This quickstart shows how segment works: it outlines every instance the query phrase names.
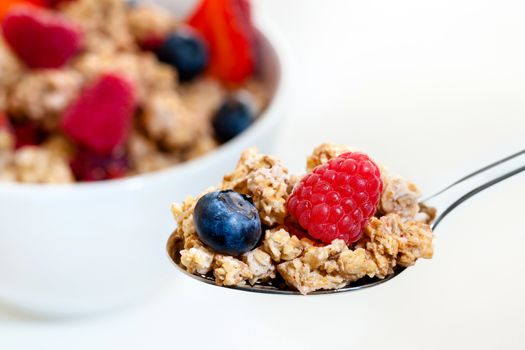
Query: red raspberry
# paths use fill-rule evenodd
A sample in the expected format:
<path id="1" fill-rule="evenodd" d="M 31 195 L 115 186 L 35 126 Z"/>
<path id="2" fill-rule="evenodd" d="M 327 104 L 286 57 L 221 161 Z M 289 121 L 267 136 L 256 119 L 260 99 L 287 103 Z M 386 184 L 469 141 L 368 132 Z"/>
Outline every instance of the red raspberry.
<path id="1" fill-rule="evenodd" d="M 105 74 L 83 91 L 77 99 L 66 110 L 60 125 L 65 133 L 81 145 L 100 154 L 110 154 L 126 141 L 130 127 L 136 104 L 134 88 L 130 82 L 118 75 L 112 74 Z"/>
<path id="2" fill-rule="evenodd" d="M 239 83 L 249 77 L 255 69 L 256 58 L 255 29 L 251 17 L 251 7 L 248 0 L 203 0 L 188 21 L 189 25 L 196 29 L 206 40 L 210 50 L 210 58 L 209 69 L 211 74 L 227 83 Z"/>
<path id="3" fill-rule="evenodd" d="M 383 187 L 378 166 L 365 154 L 349 152 L 341 155 L 314 169 L 312 173 L 307 174 L 295 188 L 287 203 L 288 211 L 308 233 L 311 237 L 326 243 L 330 243 L 335 239 L 342 239 L 349 244 L 355 242 L 360 238 L 363 229 L 376 210 Z"/>
<path id="4" fill-rule="evenodd" d="M 39 8 L 30 6 L 17 6 L 8 12 L 2 23 L 3 36 L 9 45 L 21 60 L 31 68 L 59 68 L 69 61 L 79 50 L 81 43 L 81 32 L 76 26 L 60 15 L 49 10 Z"/>

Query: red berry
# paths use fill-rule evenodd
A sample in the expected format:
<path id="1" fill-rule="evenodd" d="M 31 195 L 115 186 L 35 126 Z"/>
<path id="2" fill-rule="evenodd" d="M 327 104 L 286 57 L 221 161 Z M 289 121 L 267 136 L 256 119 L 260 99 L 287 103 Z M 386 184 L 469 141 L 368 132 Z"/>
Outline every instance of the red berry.
<path id="1" fill-rule="evenodd" d="M 39 1 L 43 1 L 44 4 L 49 7 L 56 7 L 62 3 L 68 2 L 74 0 L 41 0 Z"/>
<path id="2" fill-rule="evenodd" d="M 103 154 L 110 154 L 126 141 L 130 127 L 136 104 L 135 92 L 131 83 L 123 77 L 113 74 L 105 74 L 91 85 L 87 87 L 65 112 L 61 124 L 63 131 L 79 144 L 93 151 Z"/>
<path id="3" fill-rule="evenodd" d="M 70 166 L 75 176 L 78 181 L 97 181 L 121 178 L 125 176 L 128 170 L 128 160 L 126 154 L 122 151 L 117 151 L 108 155 L 101 155 L 88 150 L 83 149 L 77 153 L 71 162 Z"/>
<path id="4" fill-rule="evenodd" d="M 207 41 L 210 51 L 210 61 L 209 70 L 212 75 L 226 82 L 235 83 L 241 82 L 253 74 L 255 67 L 256 58 L 255 29 L 251 19 L 251 6 L 247 0 L 203 0 L 188 21 L 189 25 L 195 28 Z"/>
<path id="5" fill-rule="evenodd" d="M 46 138 L 46 132 L 41 129 L 36 123 L 32 122 L 25 122 L 21 123 L 14 123 L 13 128 L 15 139 L 15 146 L 17 149 L 26 146 L 33 146 L 40 145 Z"/>
<path id="6" fill-rule="evenodd" d="M 295 188 L 287 203 L 288 211 L 308 233 L 311 237 L 326 243 L 330 243 L 335 239 L 342 239 L 348 243 L 356 242 L 360 237 L 364 227 L 375 212 L 381 195 L 383 186 L 378 166 L 365 154 L 349 152 L 341 155 L 314 169 L 312 173 L 307 174 Z"/>
<path id="7" fill-rule="evenodd" d="M 160 47 L 164 42 L 165 38 L 161 36 L 151 36 L 146 38 L 139 43 L 141 49 L 147 51 L 153 51 Z"/>
<path id="8" fill-rule="evenodd" d="M 6 41 L 20 59 L 24 62 L 31 68 L 59 68 L 69 61 L 79 50 L 81 43 L 81 32 L 76 26 L 60 15 L 49 10 L 25 6 L 17 6 L 8 12 L 2 23 L 3 35 Z"/>

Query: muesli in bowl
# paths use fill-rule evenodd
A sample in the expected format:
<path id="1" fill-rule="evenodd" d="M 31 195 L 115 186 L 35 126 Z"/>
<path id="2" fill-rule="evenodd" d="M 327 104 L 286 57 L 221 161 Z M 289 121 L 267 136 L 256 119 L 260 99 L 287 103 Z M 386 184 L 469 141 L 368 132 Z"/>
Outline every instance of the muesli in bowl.
<path id="1" fill-rule="evenodd" d="M 0 180 L 30 183 L 65 183 L 114 179 L 160 170 L 204 155 L 247 130 L 261 114 L 269 102 L 269 93 L 256 74 L 258 59 L 258 44 L 249 5 L 239 7 L 236 1 L 224 1 L 225 11 L 217 13 L 212 0 L 203 0 L 188 18 L 182 19 L 160 8 L 123 0 L 73 0 L 53 1 L 41 0 L 19 1 L 7 0 L 1 10 L 0 67 Z"/>
<path id="2" fill-rule="evenodd" d="M 420 258 L 431 258 L 433 254 L 431 223 L 435 215 L 434 209 L 419 205 L 420 190 L 414 184 L 400 177 L 390 174 L 363 153 L 350 151 L 347 146 L 322 144 L 307 159 L 307 174 L 301 177 L 292 176 L 277 158 L 258 153 L 253 147 L 243 153 L 235 170 L 225 176 L 217 188 L 210 188 L 198 197 L 189 197 L 181 204 L 173 204 L 172 211 L 178 226 L 168 241 L 168 252 L 173 260 L 189 273 L 204 277 L 222 286 L 267 285 L 284 290 L 291 289 L 307 294 L 320 290 L 336 290 L 364 278 L 383 279 L 394 273 L 396 268 L 411 266 Z"/>
<path id="3" fill-rule="evenodd" d="M 34 140 L 34 127 L 21 128 L 11 115 L 0 122 L 0 168 L 12 165 L 14 153 L 16 166 L 21 168 L 14 177 L 11 171 L 0 173 L 10 178 L 0 184 L 0 300 L 12 306 L 45 315 L 74 315 L 91 313 L 137 303 L 163 290 L 172 282 L 170 269 L 164 257 L 166 234 L 173 228 L 169 205 L 175 198 L 180 201 L 189 193 L 197 193 L 234 166 L 241 151 L 255 144 L 263 150 L 271 149 L 288 100 L 289 75 L 287 51 L 281 35 L 277 35 L 270 24 L 258 17 L 255 41 L 257 49 L 255 72 L 243 83 L 227 83 L 208 68 L 202 75 L 188 82 L 175 82 L 180 99 L 204 112 L 222 104 L 224 94 L 263 111 L 247 129 L 229 141 L 222 144 L 212 125 L 208 124 L 209 136 L 195 137 L 196 146 L 177 150 L 172 163 L 171 153 L 144 135 L 135 136 L 137 117 L 135 113 L 126 148 L 132 153 L 107 167 L 107 155 L 90 152 L 76 144 L 73 150 L 84 150 L 78 162 L 63 161 L 69 159 L 71 140 L 62 136 L 49 138 L 36 146 L 16 146 L 12 131 L 19 130 L 20 140 Z M 58 6 L 83 6 L 91 11 L 89 28 L 96 28 L 103 47 L 113 48 L 122 36 L 115 34 L 122 29 L 122 15 L 131 9 L 121 0 L 71 0 L 62 2 Z M 141 169 L 129 167 L 125 175 L 138 174 L 109 181 L 79 181 L 71 176 L 71 164 L 79 164 L 91 178 L 99 179 L 120 176 L 122 168 L 131 159 L 141 159 L 136 163 Z M 15 71 L 4 67 L 20 66 L 19 60 L 5 60 L 15 56 L 10 48 L 7 56 L 0 56 L 0 84 L 13 83 L 8 73 Z M 187 1 L 169 1 L 169 10 L 154 10 L 158 16 L 181 18 L 188 10 Z M 137 72 L 134 55 L 122 54 L 120 48 L 114 53 L 123 58 L 111 66 L 123 69 L 111 75 Z M 237 6 L 235 11 L 219 11 L 214 14 L 214 23 L 222 23 L 225 14 L 239 13 Z M 58 74 L 60 70 L 39 69 L 34 72 L 26 67 L 25 72 Z M 244 107 L 234 116 L 234 120 L 245 121 Z M 235 5 L 246 0 L 219 1 L 222 6 Z M 140 49 L 141 54 L 150 57 L 147 61 L 155 60 L 155 53 Z M 152 66 L 144 63 L 139 68 L 138 73 L 147 73 Z M 48 100 L 52 106 L 61 101 L 50 92 Z M 108 138 L 101 138 L 96 147 L 106 147 Z M 86 60 L 86 67 L 99 67 L 96 61 Z M 151 171 L 160 165 L 175 164 L 163 170 Z M 0 16 L 7 3 L 0 0 Z M 185 135 L 175 134 L 171 136 L 178 140 Z M 182 121 L 180 128 L 171 130 L 185 131 Z M 76 182 L 64 184 L 64 178 Z M 109 78 L 110 84 L 120 79 Z M 57 155 L 50 156 L 49 148 Z M 118 89 L 127 85 L 116 84 Z M 169 128 L 171 123 L 158 130 Z M 192 10 L 198 14 L 200 7 Z"/>

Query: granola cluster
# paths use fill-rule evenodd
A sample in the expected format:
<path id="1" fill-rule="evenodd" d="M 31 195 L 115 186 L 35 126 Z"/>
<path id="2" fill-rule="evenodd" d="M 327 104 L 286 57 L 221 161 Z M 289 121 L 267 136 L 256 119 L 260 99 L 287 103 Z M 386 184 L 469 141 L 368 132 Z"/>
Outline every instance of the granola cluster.
<path id="1" fill-rule="evenodd" d="M 181 204 L 173 204 L 172 211 L 177 223 L 173 238 L 175 242 L 173 254 L 180 254 L 180 262 L 190 273 L 213 276 L 217 284 L 226 286 L 252 284 L 271 281 L 279 277 L 289 286 L 304 294 L 323 289 L 337 289 L 366 276 L 382 279 L 393 273 L 396 266 L 411 266 L 420 258 L 431 258 L 433 254 L 432 233 L 428 224 L 432 219 L 430 208 L 418 207 L 419 190 L 411 183 L 396 176 L 384 176 L 384 191 L 376 216 L 371 218 L 358 242 L 350 246 L 338 238 L 327 246 L 293 234 L 294 228 L 287 225 L 286 201 L 297 181 L 279 161 L 273 157 L 258 153 L 254 148 L 243 152 L 236 168 L 232 173 L 225 175 L 218 189 L 231 189 L 251 196 L 259 212 L 261 220 L 267 228 L 262 241 L 257 248 L 238 257 L 226 256 L 213 251 L 199 240 L 193 221 L 193 210 L 199 198 L 189 197 Z M 346 146 L 323 144 L 315 149 L 313 153 L 307 160 L 307 169 L 310 170 L 349 150 Z M 211 187 L 203 195 L 215 190 Z"/>
<path id="2" fill-rule="evenodd" d="M 0 128 L 0 180 L 14 180 L 14 177 L 10 168 L 11 168 L 13 152 L 15 145 L 15 141 L 11 134 L 8 130 Z"/>
<path id="3" fill-rule="evenodd" d="M 294 180 L 289 174 L 287 168 L 284 167 L 278 159 L 267 155 L 258 154 L 255 148 L 250 148 L 242 154 L 236 169 L 231 173 L 224 176 L 223 182 L 220 189 L 232 189 L 237 192 L 249 195 L 253 198 L 255 205 L 259 211 L 262 223 L 271 226 L 278 224 L 283 224 L 286 216 L 286 202 L 290 194 L 294 184 Z"/>
<path id="4" fill-rule="evenodd" d="M 83 83 L 83 77 L 79 72 L 71 69 L 63 70 L 47 70 L 28 72 L 20 77 L 20 79 L 11 89 L 9 97 L 7 110 L 13 119 L 26 120 L 34 121 L 43 125 L 45 129 L 52 130 L 57 128 L 59 116 L 74 99 L 79 92 Z"/>
<path id="5" fill-rule="evenodd" d="M 15 55 L 0 36 L 0 114 L 6 114 L 14 130 L 29 125 L 33 129 L 38 129 L 39 140 L 30 140 L 31 148 L 18 148 L 5 146 L 13 136 L 0 131 L 0 180 L 42 183 L 66 183 L 75 181 L 75 177 L 68 165 L 77 147 L 64 136 L 59 123 L 65 111 L 87 86 L 106 73 L 118 74 L 131 82 L 135 90 L 138 105 L 133 118 L 133 125 L 125 145 L 114 153 L 126 154 L 128 168 L 125 176 L 160 170 L 203 155 L 219 147 L 212 125 L 212 118 L 226 97 L 247 93 L 258 116 L 266 106 L 270 97 L 263 83 L 253 77 L 238 86 L 233 87 L 205 74 L 190 82 L 179 83 L 177 70 L 173 66 L 160 62 L 152 51 L 144 49 L 141 45 L 150 38 L 161 38 L 181 28 L 181 21 L 168 11 L 151 5 L 131 4 L 125 0 L 77 0 L 63 2 L 54 10 L 59 12 L 82 30 L 82 49 L 65 66 L 55 69 L 31 70 Z M 65 140 L 60 147 L 67 148 L 67 152 L 50 151 L 49 142 L 57 146 L 56 139 Z M 36 161 L 29 167 L 28 160 Z"/>
<path id="6" fill-rule="evenodd" d="M 9 90 L 17 81 L 23 73 L 23 69 L 22 65 L 11 52 L 4 41 L 0 35 L 0 72 L 2 72 L 0 75 L 0 110 L 6 110 L 9 97 Z"/>

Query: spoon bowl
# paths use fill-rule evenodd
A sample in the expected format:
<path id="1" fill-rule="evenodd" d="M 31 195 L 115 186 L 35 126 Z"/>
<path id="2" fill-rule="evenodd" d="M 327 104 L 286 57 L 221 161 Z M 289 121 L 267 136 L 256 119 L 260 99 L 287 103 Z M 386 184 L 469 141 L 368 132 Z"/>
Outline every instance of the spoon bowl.
<path id="1" fill-rule="evenodd" d="M 440 191 L 422 202 L 427 206 L 437 208 L 438 215 L 431 226 L 433 232 L 442 220 L 461 204 L 477 194 L 509 178 L 525 171 L 525 149 L 488 165 L 469 174 Z M 230 286 L 219 286 L 212 275 L 198 275 L 189 273 L 181 264 L 180 259 L 181 244 L 172 233 L 167 244 L 167 252 L 175 267 L 186 275 L 201 282 L 212 285 L 246 292 L 283 295 L 301 295 L 300 292 L 287 286 L 283 280 L 275 279 L 269 282 L 262 282 L 254 285 Z M 382 279 L 365 277 L 353 282 L 342 288 L 327 290 L 318 290 L 307 295 L 319 295 L 352 292 L 377 286 L 393 279 L 406 270 L 404 266 L 396 266 L 393 273 Z"/>
<path id="2" fill-rule="evenodd" d="M 218 286 L 212 275 L 198 275 L 190 273 L 180 264 L 180 252 L 181 248 L 176 240 L 174 234 L 168 239 L 167 250 L 170 259 L 177 269 L 186 275 L 201 282 L 215 286 L 248 292 L 284 295 L 302 295 L 300 292 L 289 287 L 283 280 L 275 279 L 269 282 L 258 283 L 254 285 L 232 286 Z M 318 290 L 310 293 L 307 295 L 315 295 L 332 294 L 355 291 L 376 286 L 390 280 L 398 275 L 407 268 L 399 266 L 394 269 L 394 273 L 383 279 L 363 277 L 357 281 L 342 288 L 329 290 Z"/>

